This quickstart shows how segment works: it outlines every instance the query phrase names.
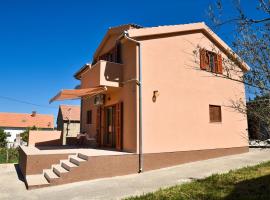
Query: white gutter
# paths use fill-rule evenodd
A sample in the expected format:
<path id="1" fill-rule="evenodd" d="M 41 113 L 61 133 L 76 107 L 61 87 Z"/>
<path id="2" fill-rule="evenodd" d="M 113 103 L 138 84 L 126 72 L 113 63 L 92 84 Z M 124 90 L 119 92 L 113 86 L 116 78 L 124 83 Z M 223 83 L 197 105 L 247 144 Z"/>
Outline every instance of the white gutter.
<path id="1" fill-rule="evenodd" d="M 138 55 L 139 63 L 139 80 L 135 82 L 139 87 L 139 173 L 143 172 L 143 142 L 142 121 L 142 67 L 141 50 L 141 44 L 140 42 L 129 37 L 128 32 L 126 31 L 124 31 L 124 35 L 119 38 L 120 39 L 124 38 L 133 42 L 138 46 L 139 56 Z"/>

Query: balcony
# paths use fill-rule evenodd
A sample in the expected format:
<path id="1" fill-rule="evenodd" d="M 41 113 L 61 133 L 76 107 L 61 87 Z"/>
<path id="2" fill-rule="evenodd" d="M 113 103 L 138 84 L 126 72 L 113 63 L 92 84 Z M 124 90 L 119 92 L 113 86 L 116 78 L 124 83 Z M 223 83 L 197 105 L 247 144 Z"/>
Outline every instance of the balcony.
<path id="1" fill-rule="evenodd" d="M 99 60 L 95 65 L 91 66 L 91 68 L 81 75 L 81 88 L 91 88 L 100 86 L 115 87 L 120 87 L 122 80 L 122 76 L 123 64 L 115 63 L 102 60 Z"/>

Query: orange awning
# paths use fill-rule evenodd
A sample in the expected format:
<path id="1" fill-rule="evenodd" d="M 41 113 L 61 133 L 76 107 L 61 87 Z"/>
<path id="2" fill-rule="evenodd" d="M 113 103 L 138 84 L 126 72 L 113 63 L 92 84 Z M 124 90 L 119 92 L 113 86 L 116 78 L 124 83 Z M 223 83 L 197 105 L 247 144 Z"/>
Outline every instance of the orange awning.
<path id="1" fill-rule="evenodd" d="M 64 90 L 60 91 L 57 95 L 50 100 L 50 103 L 54 102 L 52 101 L 62 100 L 66 100 L 77 99 L 86 96 L 92 96 L 103 92 L 107 90 L 108 89 L 104 86 L 102 87 L 98 87 L 90 88 L 80 89 Z"/>

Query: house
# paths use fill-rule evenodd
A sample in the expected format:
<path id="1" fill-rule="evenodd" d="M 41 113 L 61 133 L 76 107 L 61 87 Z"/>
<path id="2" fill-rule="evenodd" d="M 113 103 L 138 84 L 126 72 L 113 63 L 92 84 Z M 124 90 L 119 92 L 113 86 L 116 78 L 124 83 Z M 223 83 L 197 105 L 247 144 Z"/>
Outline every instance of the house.
<path id="1" fill-rule="evenodd" d="M 77 136 L 80 132 L 80 106 L 72 105 L 60 105 L 59 108 L 57 120 L 57 130 L 61 131 L 62 133 L 61 140 L 62 138 L 62 144 L 64 145 L 69 144 L 69 139 L 71 143 L 78 138 L 77 137 Z"/>
<path id="2" fill-rule="evenodd" d="M 232 66 L 238 70 L 229 72 L 235 79 L 249 70 L 248 65 L 232 52 L 228 45 L 224 42 L 203 23 L 188 24 L 171 26 L 147 27 L 131 24 L 110 28 L 97 48 L 95 52 L 91 63 L 87 63 L 73 76 L 81 82 L 79 89 L 61 90 L 51 101 L 81 98 L 81 119 L 80 132 L 96 142 L 98 148 L 93 148 L 92 144 L 87 142 L 89 149 L 72 149 L 64 155 L 59 155 L 59 151 L 50 152 L 50 154 L 35 150 L 40 160 L 44 160 L 43 164 L 36 164 L 34 155 L 29 155 L 26 148 L 21 149 L 21 156 L 28 159 L 26 165 L 23 158 L 20 164 L 24 175 L 29 182 L 28 188 L 49 184 L 60 184 L 77 181 L 128 174 L 166 167 L 182 163 L 222 156 L 248 152 L 247 117 L 231 108 L 231 101 L 241 99 L 245 102 L 245 88 L 243 83 L 225 78 L 225 74 Z M 37 185 L 32 185 L 30 176 L 39 173 L 40 177 L 47 180 Z M 233 62 L 223 62 L 227 59 Z M 43 172 L 44 168 L 50 171 Z"/>
<path id="3" fill-rule="evenodd" d="M 34 126 L 39 129 L 44 130 L 52 130 L 54 127 L 54 120 L 53 115 L 39 114 L 38 114 L 34 111 L 31 113 L 0 113 L 0 128 L 1 128 L 9 135 L 7 139 L 9 148 L 10 147 L 15 147 L 23 143 L 21 143 L 19 135 L 23 132 L 28 128 L 30 128 Z"/>
<path id="4" fill-rule="evenodd" d="M 98 144 L 102 147 L 108 147 L 123 151 L 140 153 L 140 145 L 144 154 L 155 154 L 156 158 L 165 153 L 190 152 L 200 151 L 200 154 L 212 152 L 224 152 L 229 150 L 236 153 L 247 150 L 248 142 L 246 138 L 247 121 L 246 116 L 231 110 L 227 107 L 232 99 L 245 99 L 244 84 L 221 77 L 225 72 L 222 68 L 222 59 L 228 58 L 231 49 L 214 33 L 203 23 L 145 28 L 133 24 L 110 28 L 95 52 L 92 63 L 84 66 L 75 74 L 75 78 L 81 81 L 81 89 L 73 90 L 74 97 L 69 94 L 65 97 L 65 90 L 58 96 L 59 100 L 82 97 L 81 104 L 81 130 L 96 138 Z M 243 63 L 237 64 L 242 73 L 248 70 L 248 66 Z M 193 51 L 200 47 L 199 55 L 195 58 Z"/>

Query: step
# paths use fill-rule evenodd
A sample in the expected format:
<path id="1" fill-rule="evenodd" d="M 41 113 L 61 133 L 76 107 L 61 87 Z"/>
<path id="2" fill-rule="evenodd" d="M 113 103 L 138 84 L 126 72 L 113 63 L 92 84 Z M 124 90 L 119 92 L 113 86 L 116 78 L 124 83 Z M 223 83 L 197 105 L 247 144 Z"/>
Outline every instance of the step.
<path id="1" fill-rule="evenodd" d="M 78 157 L 82 159 L 87 161 L 89 156 L 85 154 L 79 153 L 78 152 Z"/>
<path id="2" fill-rule="evenodd" d="M 56 175 L 52 169 L 47 169 L 45 170 L 44 171 L 44 176 L 47 180 L 50 184 L 53 180 L 54 180 L 59 178 L 60 177 Z"/>
<path id="3" fill-rule="evenodd" d="M 69 171 L 73 169 L 71 168 L 79 167 L 73 163 L 72 163 L 68 160 L 62 160 L 61 162 L 61 166 L 65 169 Z"/>
<path id="4" fill-rule="evenodd" d="M 79 156 L 70 156 L 69 159 L 70 162 L 78 166 L 79 166 L 81 162 L 85 162 L 86 160 L 83 159 L 78 157 Z"/>
<path id="5" fill-rule="evenodd" d="M 46 179 L 43 174 L 38 174 L 36 175 L 27 175 L 26 178 L 27 188 L 30 189 L 39 188 L 47 186 L 49 186 L 49 182 Z"/>
<path id="6" fill-rule="evenodd" d="M 59 164 L 57 165 L 53 165 L 53 171 L 56 175 L 60 177 L 62 173 L 63 174 L 68 172 L 69 171 L 65 169 Z"/>

